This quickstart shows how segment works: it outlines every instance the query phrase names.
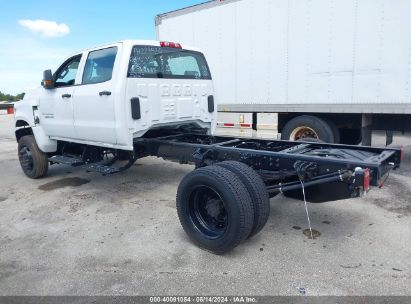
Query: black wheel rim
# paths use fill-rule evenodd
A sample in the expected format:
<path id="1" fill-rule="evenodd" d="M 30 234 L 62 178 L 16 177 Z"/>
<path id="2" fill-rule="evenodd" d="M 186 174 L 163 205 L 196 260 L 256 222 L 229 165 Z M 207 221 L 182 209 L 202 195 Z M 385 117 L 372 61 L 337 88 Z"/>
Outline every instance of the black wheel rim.
<path id="1" fill-rule="evenodd" d="M 188 212 L 191 221 L 197 230 L 209 239 L 218 239 L 226 232 L 228 225 L 228 215 L 226 207 L 223 201 L 218 193 L 209 187 L 205 186 L 197 186 L 192 192 L 190 196 Z"/>
<path id="2" fill-rule="evenodd" d="M 25 145 L 24 145 L 20 148 L 19 152 L 19 156 L 20 162 L 22 167 L 25 172 L 30 172 L 33 170 L 34 166 L 32 154 L 29 148 Z"/>

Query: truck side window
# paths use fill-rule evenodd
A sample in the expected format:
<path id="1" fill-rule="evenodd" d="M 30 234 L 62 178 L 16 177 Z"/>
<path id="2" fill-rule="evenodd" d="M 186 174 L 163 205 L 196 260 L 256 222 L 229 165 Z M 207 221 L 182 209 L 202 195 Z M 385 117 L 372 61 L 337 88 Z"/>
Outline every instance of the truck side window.
<path id="1" fill-rule="evenodd" d="M 55 87 L 60 87 L 71 86 L 75 84 L 75 80 L 77 73 L 79 65 L 81 59 L 81 55 L 71 58 L 62 65 L 57 71 L 55 75 Z"/>
<path id="2" fill-rule="evenodd" d="M 85 66 L 83 75 L 82 84 L 92 84 L 99 83 L 111 80 L 115 60 L 117 52 L 117 47 L 111 47 L 109 48 L 103 49 L 90 52 L 87 59 Z"/>

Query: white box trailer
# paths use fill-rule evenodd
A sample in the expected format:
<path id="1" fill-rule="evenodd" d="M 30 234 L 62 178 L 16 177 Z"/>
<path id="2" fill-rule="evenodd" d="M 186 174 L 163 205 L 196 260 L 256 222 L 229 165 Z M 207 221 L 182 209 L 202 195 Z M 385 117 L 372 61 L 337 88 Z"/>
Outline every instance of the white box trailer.
<path id="1" fill-rule="evenodd" d="M 157 40 L 173 41 L 196 46 L 203 50 L 208 60 L 214 81 L 219 113 L 217 130 L 227 133 L 238 132 L 247 136 L 273 137 L 282 132 L 282 139 L 298 139 L 308 137 L 318 137 L 325 141 L 355 144 L 362 140 L 364 144 L 371 144 L 371 130 L 387 130 L 387 144 L 391 142 L 393 131 L 411 131 L 411 53 L 411 0 L 216 0 L 156 16 Z"/>

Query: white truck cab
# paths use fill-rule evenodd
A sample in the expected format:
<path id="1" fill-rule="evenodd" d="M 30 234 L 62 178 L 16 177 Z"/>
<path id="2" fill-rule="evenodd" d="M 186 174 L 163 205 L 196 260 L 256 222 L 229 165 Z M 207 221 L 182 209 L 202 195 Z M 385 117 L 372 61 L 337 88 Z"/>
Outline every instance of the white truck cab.
<path id="1" fill-rule="evenodd" d="M 183 46 L 179 43 L 150 41 L 137 41 L 127 40 L 78 52 L 67 58 L 55 72 L 46 71 L 42 86 L 27 93 L 23 101 L 15 105 L 16 135 L 18 141 L 23 136 L 32 133 L 40 150 L 46 153 L 57 152 L 58 142 L 67 142 L 133 151 L 133 139 L 142 136 L 151 129 L 163 127 L 177 127 L 183 125 L 191 125 L 210 130 L 214 121 L 214 109 L 213 86 L 207 62 L 202 53 L 192 48 Z"/>

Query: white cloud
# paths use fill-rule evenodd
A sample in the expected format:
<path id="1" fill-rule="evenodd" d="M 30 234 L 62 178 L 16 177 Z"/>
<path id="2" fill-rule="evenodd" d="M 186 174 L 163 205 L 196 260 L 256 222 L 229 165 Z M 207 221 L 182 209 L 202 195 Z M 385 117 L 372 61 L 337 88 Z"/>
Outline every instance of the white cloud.
<path id="1" fill-rule="evenodd" d="M 62 23 L 58 24 L 58 23 L 54 21 L 40 20 L 33 20 L 25 19 L 18 21 L 20 25 L 26 28 L 35 33 L 40 33 L 44 37 L 51 38 L 64 36 L 70 33 L 70 28 L 66 24 Z"/>
<path id="2" fill-rule="evenodd" d="M 0 41 L 0 91 L 5 93 L 16 94 L 24 91 L 28 88 L 40 85 L 43 70 L 50 69 L 55 70 L 64 60 L 68 56 L 73 53 L 71 49 L 50 46 L 46 44 L 44 40 L 38 40 L 31 38 L 21 38 L 15 37 L 12 33 L 8 33 L 0 29 L 0 37 L 3 37 Z"/>

